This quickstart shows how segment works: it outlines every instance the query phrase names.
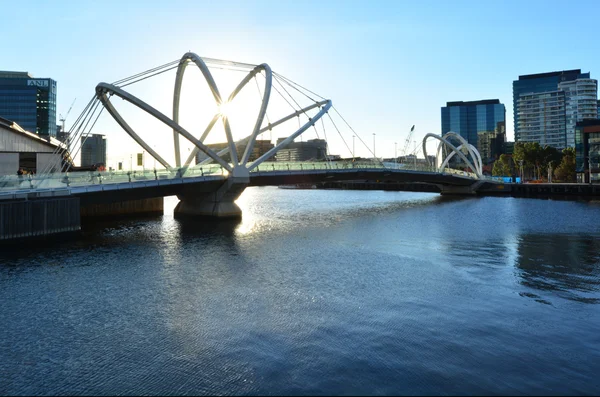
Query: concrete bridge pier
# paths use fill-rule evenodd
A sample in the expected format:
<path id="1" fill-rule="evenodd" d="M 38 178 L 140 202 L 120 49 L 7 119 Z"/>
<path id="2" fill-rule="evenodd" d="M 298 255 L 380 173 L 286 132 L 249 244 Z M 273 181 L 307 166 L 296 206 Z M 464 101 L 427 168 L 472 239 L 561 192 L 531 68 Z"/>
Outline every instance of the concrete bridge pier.
<path id="1" fill-rule="evenodd" d="M 438 185 L 440 189 L 442 195 L 477 195 L 479 189 L 484 182 L 485 181 L 477 181 L 471 185 L 463 186 Z"/>
<path id="2" fill-rule="evenodd" d="M 175 216 L 209 217 L 220 218 L 241 218 L 243 212 L 235 202 L 246 188 L 250 182 L 249 177 L 230 177 L 215 192 L 206 192 L 190 190 L 178 196 L 180 201 L 174 210 Z"/>

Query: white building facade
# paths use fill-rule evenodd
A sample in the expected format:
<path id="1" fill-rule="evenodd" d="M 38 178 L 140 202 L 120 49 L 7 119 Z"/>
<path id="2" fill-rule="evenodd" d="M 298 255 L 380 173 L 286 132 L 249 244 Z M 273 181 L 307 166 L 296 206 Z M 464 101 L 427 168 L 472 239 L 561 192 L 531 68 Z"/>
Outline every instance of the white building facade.
<path id="1" fill-rule="evenodd" d="M 568 146 L 565 133 L 566 128 L 565 103 L 565 93 L 561 91 L 521 94 L 517 102 L 518 121 L 518 125 L 520 132 L 520 142 L 537 142 L 542 146 L 548 145 L 561 150 Z"/>
<path id="2" fill-rule="evenodd" d="M 62 162 L 62 157 L 61 153 L 56 153 L 61 143 L 57 140 L 53 138 L 44 139 L 33 133 L 25 131 L 17 124 L 6 119 L 0 117 L 0 175 L 17 175 L 18 170 L 22 169 L 29 173 L 53 172 L 60 170 Z"/>

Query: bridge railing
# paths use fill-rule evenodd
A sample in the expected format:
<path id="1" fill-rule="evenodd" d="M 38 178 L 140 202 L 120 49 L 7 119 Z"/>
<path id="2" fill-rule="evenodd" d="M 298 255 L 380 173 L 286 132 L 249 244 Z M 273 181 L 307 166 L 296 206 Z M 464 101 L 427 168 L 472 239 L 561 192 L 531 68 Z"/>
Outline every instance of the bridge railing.
<path id="1" fill-rule="evenodd" d="M 54 173 L 38 175 L 18 175 L 0 176 L 0 193 L 4 192 L 27 191 L 42 189 L 55 189 L 86 186 L 141 182 L 146 181 L 221 175 L 224 176 L 228 173 L 219 165 L 205 165 L 201 167 L 196 166 L 184 168 L 139 170 L 131 171 L 87 171 L 60 173 Z M 296 171 L 331 170 L 329 171 L 358 169 L 366 170 L 379 169 L 427 172 L 435 172 L 429 166 L 422 164 L 396 164 L 392 166 L 378 162 L 362 161 L 278 162 L 264 162 L 251 172 Z M 444 173 L 470 177 L 476 179 L 475 174 L 446 168 Z"/>
<path id="2" fill-rule="evenodd" d="M 210 166 L 184 168 L 139 170 L 131 171 L 85 171 L 61 173 L 55 173 L 35 175 L 10 175 L 0 176 L 0 192 L 5 191 L 10 191 L 48 189 L 52 189 L 85 186 L 107 184 L 126 183 L 146 181 L 196 177 L 200 176 L 223 175 L 224 173 L 223 168 L 218 165 L 208 165 Z"/>
<path id="3" fill-rule="evenodd" d="M 361 169 L 393 169 L 409 171 L 416 171 L 433 172 L 430 166 L 419 164 L 415 165 L 409 164 L 399 164 L 395 167 L 389 164 L 385 164 L 366 160 L 368 161 L 332 161 L 328 162 L 324 161 L 314 162 L 282 162 L 278 161 L 272 162 L 265 162 L 250 172 L 288 171 L 299 171 L 322 170 L 338 170 Z"/>

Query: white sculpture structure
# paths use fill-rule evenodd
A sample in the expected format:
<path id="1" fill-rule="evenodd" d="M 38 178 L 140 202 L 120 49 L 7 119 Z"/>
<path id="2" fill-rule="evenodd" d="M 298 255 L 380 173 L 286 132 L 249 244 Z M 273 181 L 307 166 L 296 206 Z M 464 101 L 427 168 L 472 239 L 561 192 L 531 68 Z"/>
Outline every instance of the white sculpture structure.
<path id="1" fill-rule="evenodd" d="M 217 162 L 234 176 L 242 176 L 258 166 L 313 125 L 333 106 L 330 100 L 321 101 L 299 110 L 261 129 L 269 102 L 272 85 L 272 71 L 267 64 L 258 65 L 245 76 L 225 102 L 208 67 L 201 57 L 193 53 L 188 52 L 181 59 L 178 66 L 174 90 L 173 111 L 173 117 L 170 118 L 140 99 L 118 87 L 107 83 L 99 83 L 96 88 L 96 94 L 106 109 L 124 130 L 155 159 L 168 169 L 173 167 L 163 158 L 134 131 L 121 116 L 110 101 L 108 95 L 113 94 L 118 96 L 150 114 L 173 129 L 173 135 L 176 168 L 182 167 L 179 141 L 181 135 L 196 146 L 183 165 L 188 166 L 199 151 L 203 151 L 211 160 Z M 220 113 L 215 114 L 199 139 L 195 137 L 179 124 L 180 95 L 184 73 L 189 62 L 195 63 L 202 73 L 218 106 L 222 106 L 233 101 L 237 95 L 256 74 L 265 72 L 265 85 L 261 107 L 255 125 L 251 134 L 238 142 L 234 142 L 227 116 Z M 295 132 L 271 150 L 253 162 L 248 167 L 248 161 L 257 138 L 262 133 L 317 107 L 321 110 Z M 223 122 L 228 144 L 228 148 L 217 153 L 203 143 L 206 137 L 220 118 Z M 245 151 L 241 159 L 237 158 L 236 145 L 246 145 Z M 231 164 L 224 161 L 222 157 L 225 153 L 231 153 Z"/>
<path id="2" fill-rule="evenodd" d="M 279 120 L 262 127 L 269 102 L 273 80 L 273 74 L 270 67 L 266 64 L 257 65 L 245 76 L 225 101 L 223 99 L 209 68 L 201 57 L 194 53 L 188 52 L 179 61 L 174 88 L 173 117 L 170 118 L 150 105 L 119 87 L 106 83 L 99 83 L 96 88 L 96 96 L 115 120 L 141 147 L 167 169 L 173 168 L 168 162 L 139 136 L 127 123 L 111 103 L 109 96 L 115 95 L 138 107 L 172 128 L 175 159 L 175 167 L 184 172 L 200 150 L 209 157 L 200 164 L 212 161 L 219 163 L 229 174 L 227 187 L 221 196 L 210 200 L 210 205 L 221 206 L 225 194 L 237 183 L 241 188 L 233 200 L 239 196 L 249 181 L 249 172 L 271 157 L 318 121 L 332 106 L 331 100 L 324 100 L 298 110 Z M 179 124 L 180 96 L 185 69 L 190 62 L 195 63 L 202 73 L 219 108 L 233 101 L 238 94 L 255 75 L 264 72 L 265 80 L 262 102 L 255 125 L 250 135 L 236 142 L 233 137 L 227 116 L 219 112 L 215 114 L 201 136 L 197 138 Z M 308 121 L 285 139 L 250 164 L 248 162 L 257 138 L 261 134 L 298 116 L 317 108 L 320 110 L 314 116 L 308 117 Z M 242 213 L 231 200 L 232 207 L 226 210 L 213 209 L 206 211 L 205 198 L 193 197 L 179 197 L 182 202 L 192 203 L 181 207 L 179 212 L 191 212 L 204 215 L 208 212 L 215 216 L 234 216 Z M 205 139 L 220 118 L 223 123 L 228 145 L 226 149 L 216 152 L 204 144 Z M 183 165 L 181 161 L 180 135 L 192 143 L 195 147 Z M 245 145 L 245 150 L 240 160 L 237 154 L 236 145 Z M 230 152 L 231 163 L 226 162 L 222 156 Z"/>
<path id="3" fill-rule="evenodd" d="M 463 137 L 452 131 L 447 133 L 442 137 L 438 135 L 430 133 L 425 136 L 423 140 L 423 152 L 426 159 L 428 158 L 426 148 L 426 142 L 428 138 L 432 138 L 436 139 L 440 142 L 437 148 L 436 158 L 439 158 L 443 145 L 452 150 L 442 162 L 439 168 L 435 171 L 443 173 L 453 155 L 458 155 L 473 171 L 478 179 L 482 179 L 482 160 L 480 154 L 477 149 L 466 141 Z M 450 137 L 457 139 L 462 144 L 456 148 L 447 138 Z M 471 159 L 467 158 L 463 152 L 465 148 Z"/>

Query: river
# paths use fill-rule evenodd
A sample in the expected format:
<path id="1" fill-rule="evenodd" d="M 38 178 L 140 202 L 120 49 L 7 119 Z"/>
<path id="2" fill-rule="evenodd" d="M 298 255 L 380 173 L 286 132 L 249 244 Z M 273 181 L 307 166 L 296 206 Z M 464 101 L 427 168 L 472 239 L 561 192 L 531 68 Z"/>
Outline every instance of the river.
<path id="1" fill-rule="evenodd" d="M 278 395 L 323 394 L 598 394 L 600 384 L 600 202 L 502 198 L 448 198 L 435 194 L 402 192 L 280 189 L 248 188 L 238 201 L 243 213 L 242 221 L 213 222 L 173 219 L 174 198 L 165 198 L 165 216 L 86 224 L 81 235 L 53 241 L 0 247 L 0 394 L 20 395 L 161 394 Z"/>

